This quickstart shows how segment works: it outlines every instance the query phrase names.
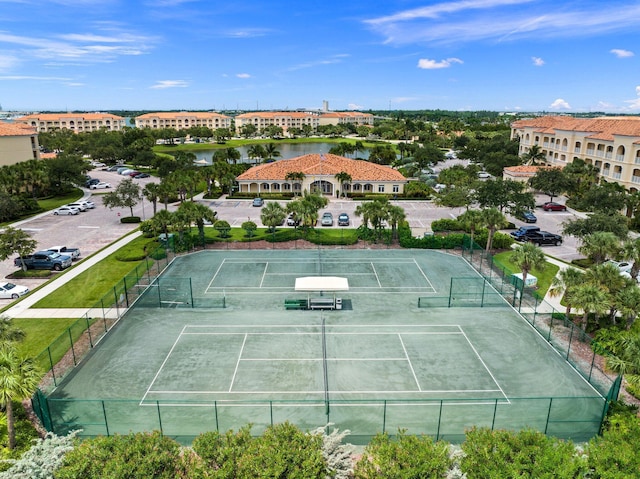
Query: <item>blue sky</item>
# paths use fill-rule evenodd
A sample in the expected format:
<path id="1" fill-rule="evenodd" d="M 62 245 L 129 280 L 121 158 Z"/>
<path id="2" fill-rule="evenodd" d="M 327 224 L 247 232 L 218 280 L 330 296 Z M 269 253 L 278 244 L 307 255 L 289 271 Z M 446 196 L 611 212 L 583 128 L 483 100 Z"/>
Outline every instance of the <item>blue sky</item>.
<path id="1" fill-rule="evenodd" d="M 210 0 L 0 0 L 0 104 L 4 110 L 31 110 L 184 109 L 278 109 L 321 108 L 324 99 L 332 110 L 405 109 L 497 110 L 502 111 L 598 111 L 640 114 L 640 1 L 488 0 L 427 1 L 405 0 L 370 1 L 354 0 L 295 1 L 273 0 L 214 1 Z"/>

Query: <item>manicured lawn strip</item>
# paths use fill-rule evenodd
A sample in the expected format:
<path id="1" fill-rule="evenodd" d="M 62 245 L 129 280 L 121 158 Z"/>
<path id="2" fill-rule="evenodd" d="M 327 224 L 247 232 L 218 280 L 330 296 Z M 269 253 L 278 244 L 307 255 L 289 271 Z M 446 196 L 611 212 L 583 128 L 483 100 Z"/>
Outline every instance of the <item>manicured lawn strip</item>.
<path id="1" fill-rule="evenodd" d="M 83 197 L 83 192 L 79 189 L 75 189 L 63 196 L 58 196 L 50 198 L 43 199 L 37 200 L 40 207 L 47 211 L 55 209 L 66 204 L 71 203 Z"/>
<path id="2" fill-rule="evenodd" d="M 547 262 L 544 270 L 542 271 L 534 269 L 530 273 L 538 279 L 536 292 L 540 297 L 544 297 L 550 287 L 552 281 L 559 269 L 557 265 Z M 513 252 L 514 251 L 508 251 L 494 255 L 493 260 L 494 264 L 505 271 L 506 276 L 521 272 L 521 270 L 512 263 L 509 259 Z M 510 280 L 505 277 L 505 281 Z"/>
<path id="3" fill-rule="evenodd" d="M 96 264 L 88 270 L 75 277 L 52 293 L 36 303 L 34 308 L 90 308 L 96 305 L 106 294 L 110 293 L 113 287 L 142 262 L 141 260 L 131 261 L 119 261 L 119 257 L 127 256 L 132 257 L 142 257 L 145 244 L 156 244 L 151 240 L 140 236 L 127 245 Z M 136 255 L 135 250 L 140 250 Z"/>
<path id="4" fill-rule="evenodd" d="M 28 357 L 35 357 L 41 353 L 66 330 L 80 318 L 13 318 L 12 325 L 26 333 L 25 340 L 18 344 L 19 353 Z"/>

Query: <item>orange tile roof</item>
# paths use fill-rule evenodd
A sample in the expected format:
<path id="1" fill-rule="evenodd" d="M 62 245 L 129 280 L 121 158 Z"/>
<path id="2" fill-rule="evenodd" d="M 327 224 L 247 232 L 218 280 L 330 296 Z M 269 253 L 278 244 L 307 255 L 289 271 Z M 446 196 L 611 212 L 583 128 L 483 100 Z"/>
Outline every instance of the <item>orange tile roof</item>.
<path id="1" fill-rule="evenodd" d="M 513 128 L 534 128 L 535 132 L 554 134 L 559 130 L 587 133 L 586 137 L 589 138 L 613 141 L 615 135 L 624 136 L 640 137 L 640 117 L 603 117 L 591 119 L 582 119 L 563 116 L 547 116 L 536 118 L 516 121 L 512 125 Z"/>
<path id="2" fill-rule="evenodd" d="M 57 157 L 57 153 L 55 152 L 50 152 L 46 153 L 40 153 L 40 158 L 43 159 L 53 159 Z"/>
<path id="3" fill-rule="evenodd" d="M 560 168 L 557 166 L 533 165 L 520 165 L 516 166 L 506 167 L 502 170 L 512 176 L 533 176 L 541 169 L 556 168 Z"/>
<path id="4" fill-rule="evenodd" d="M 251 168 L 236 178 L 240 180 L 274 180 L 283 181 L 288 173 L 295 172 L 301 172 L 308 176 L 334 176 L 342 171 L 349 174 L 353 181 L 390 181 L 407 182 L 406 178 L 399 172 L 390 167 L 377 164 L 362 160 L 355 160 L 331 154 L 308 154 L 299 157 L 281 160 L 256 166 Z"/>
<path id="5" fill-rule="evenodd" d="M 161 112 L 149 113 L 137 116 L 136 119 L 147 119 L 156 118 L 171 119 L 185 117 L 191 117 L 207 119 L 208 118 L 229 118 L 231 117 L 214 112 Z"/>
<path id="6" fill-rule="evenodd" d="M 17 119 L 20 121 L 36 120 L 41 121 L 56 121 L 64 119 L 71 120 L 78 120 L 80 119 L 85 121 L 109 119 L 116 120 L 124 120 L 124 117 L 119 116 L 107 113 L 52 113 L 40 114 L 36 113 L 36 114 L 27 115 Z"/>
<path id="7" fill-rule="evenodd" d="M 27 136 L 36 135 L 37 133 L 35 129 L 23 123 L 10 123 L 0 122 L 0 136 Z"/>
<path id="8" fill-rule="evenodd" d="M 314 113 L 305 112 L 284 111 L 280 112 L 255 112 L 240 114 L 235 117 L 240 119 L 251 118 L 279 118 L 283 117 L 296 118 L 302 118 L 317 117 L 318 115 Z"/>

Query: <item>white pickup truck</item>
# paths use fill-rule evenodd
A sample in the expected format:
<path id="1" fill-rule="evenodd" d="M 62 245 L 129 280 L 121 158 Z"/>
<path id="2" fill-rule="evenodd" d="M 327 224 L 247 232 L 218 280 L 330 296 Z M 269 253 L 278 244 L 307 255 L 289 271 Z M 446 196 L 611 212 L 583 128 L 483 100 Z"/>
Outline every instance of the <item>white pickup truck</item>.
<path id="1" fill-rule="evenodd" d="M 69 256 L 74 260 L 77 260 L 80 256 L 80 248 L 71 248 L 64 246 L 51 246 L 46 250 L 59 253 L 64 255 Z"/>

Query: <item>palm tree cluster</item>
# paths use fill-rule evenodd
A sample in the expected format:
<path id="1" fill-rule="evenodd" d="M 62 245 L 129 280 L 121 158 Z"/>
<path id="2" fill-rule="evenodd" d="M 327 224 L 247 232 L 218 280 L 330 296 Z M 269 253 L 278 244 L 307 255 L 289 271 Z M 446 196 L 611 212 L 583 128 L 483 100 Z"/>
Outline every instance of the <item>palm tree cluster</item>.
<path id="1" fill-rule="evenodd" d="M 404 210 L 400 207 L 392 204 L 387 197 L 378 197 L 371 201 L 363 202 L 355 208 L 355 216 L 362 216 L 363 226 L 364 229 L 368 229 L 370 224 L 373 230 L 376 239 L 381 239 L 386 223 L 391 226 L 391 237 L 393 242 L 398 239 L 398 227 L 406 217 Z"/>

